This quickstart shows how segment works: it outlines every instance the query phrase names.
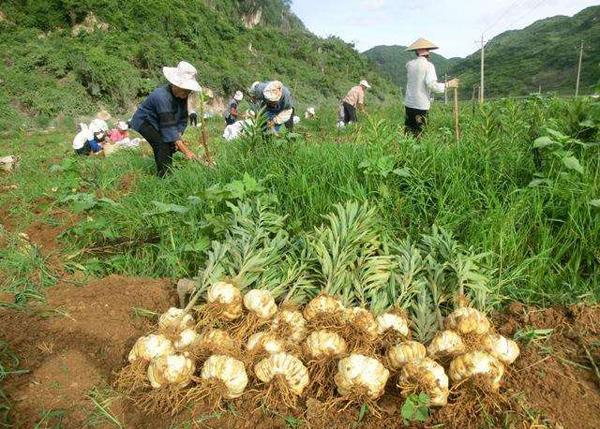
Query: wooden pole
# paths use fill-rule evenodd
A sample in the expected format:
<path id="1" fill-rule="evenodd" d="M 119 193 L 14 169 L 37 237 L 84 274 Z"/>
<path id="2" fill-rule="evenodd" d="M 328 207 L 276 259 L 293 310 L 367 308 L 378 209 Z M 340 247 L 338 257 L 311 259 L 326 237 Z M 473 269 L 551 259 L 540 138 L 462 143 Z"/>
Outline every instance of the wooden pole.
<path id="1" fill-rule="evenodd" d="M 480 78 L 480 103 L 483 103 L 484 101 L 485 94 L 484 89 L 484 70 L 485 48 L 485 44 L 484 39 L 482 34 L 481 43 L 481 51 Z"/>
<path id="2" fill-rule="evenodd" d="M 577 76 L 576 86 L 575 93 L 575 97 L 578 97 L 579 93 L 580 79 L 582 65 L 583 49 L 583 40 L 581 43 L 579 59 L 578 65 Z"/>
<path id="3" fill-rule="evenodd" d="M 458 143 L 460 139 L 459 118 L 459 114 L 458 93 L 458 88 L 454 86 L 453 90 L 454 100 L 454 115 L 455 131 L 457 143 Z"/>
<path id="4" fill-rule="evenodd" d="M 200 102 L 199 110 L 200 112 L 200 122 L 201 126 L 200 141 L 201 146 L 204 148 L 205 154 L 205 159 L 208 166 L 213 166 L 213 161 L 209 150 L 208 141 L 208 135 L 206 127 L 204 104 L 205 102 L 204 92 L 201 90 L 199 94 Z"/>

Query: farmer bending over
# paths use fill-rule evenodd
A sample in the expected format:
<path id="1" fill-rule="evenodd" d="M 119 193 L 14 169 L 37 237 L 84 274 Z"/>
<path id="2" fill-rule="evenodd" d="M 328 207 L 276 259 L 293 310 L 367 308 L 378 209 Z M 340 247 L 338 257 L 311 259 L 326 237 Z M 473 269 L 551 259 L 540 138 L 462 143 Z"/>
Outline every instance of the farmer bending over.
<path id="1" fill-rule="evenodd" d="M 431 103 L 431 92 L 443 93 L 448 88 L 453 88 L 458 87 L 458 79 L 451 80 L 446 83 L 438 83 L 435 67 L 429 60 L 431 50 L 438 49 L 438 47 L 428 40 L 420 38 L 406 49 L 408 51 L 416 51 L 417 58 L 408 62 L 406 66 L 407 70 L 407 84 L 406 93 L 404 101 L 406 111 L 405 124 L 406 131 L 411 133 L 417 138 L 419 138 L 426 123 L 427 116 Z"/>
<path id="2" fill-rule="evenodd" d="M 249 92 L 257 110 L 264 109 L 268 120 L 267 127 L 277 132 L 281 129 L 283 124 L 290 132 L 293 128 L 294 105 L 290 90 L 279 81 L 272 81 L 268 82 L 255 82 L 251 87 Z"/>
<path id="3" fill-rule="evenodd" d="M 238 112 L 239 104 L 243 99 L 243 93 L 237 90 L 233 97 L 228 101 L 227 109 L 224 114 L 226 125 L 231 125 L 235 123 L 238 119 L 239 114 Z"/>
<path id="4" fill-rule="evenodd" d="M 361 112 L 365 113 L 364 103 L 365 93 L 367 89 L 371 88 L 370 84 L 366 80 L 362 80 L 357 86 L 352 87 L 342 101 L 342 103 L 344 114 L 343 119 L 344 125 L 357 122 L 356 108 L 358 108 Z"/>
<path id="5" fill-rule="evenodd" d="M 177 150 L 182 151 L 188 160 L 197 158 L 187 147 L 181 138 L 187 126 L 188 114 L 187 104 L 190 93 L 201 89 L 199 84 L 196 80 L 197 70 L 190 64 L 183 61 L 176 67 L 163 67 L 163 73 L 170 84 L 162 86 L 153 91 L 141 104 L 131 120 L 131 127 L 140 133 L 149 143 L 153 150 L 158 176 L 163 178 L 167 173 L 172 163 L 172 158 Z"/>
<path id="6" fill-rule="evenodd" d="M 87 155 L 100 153 L 103 149 L 102 145 L 106 138 L 106 122 L 96 119 L 91 122 L 89 126 L 83 126 L 80 132 L 75 137 L 72 144 L 75 153 L 79 155 Z"/>

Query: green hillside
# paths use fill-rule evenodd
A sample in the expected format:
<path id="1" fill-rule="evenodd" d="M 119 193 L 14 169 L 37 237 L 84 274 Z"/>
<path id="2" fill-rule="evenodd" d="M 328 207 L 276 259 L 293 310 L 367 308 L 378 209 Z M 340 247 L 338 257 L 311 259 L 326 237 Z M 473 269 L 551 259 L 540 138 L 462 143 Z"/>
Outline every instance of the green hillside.
<path id="1" fill-rule="evenodd" d="M 573 94 L 575 83 L 580 43 L 584 40 L 584 53 L 581 80 L 581 93 L 591 93 L 600 79 L 600 6 L 594 6 L 583 10 L 573 17 L 558 16 L 538 21 L 522 30 L 507 31 L 492 39 L 486 46 L 486 92 L 487 96 L 524 95 L 538 91 L 540 84 L 543 91 L 555 91 L 565 94 Z M 479 81 L 480 53 L 476 52 L 453 67 L 452 73 L 460 76 L 464 83 L 463 88 L 464 94 L 470 93 L 472 86 Z"/>
<path id="2" fill-rule="evenodd" d="M 288 0 L 54 0 L 40 1 L 4 0 L 0 5 L 0 129 L 47 125 L 56 117 L 70 118 L 94 112 L 101 106 L 118 113 L 132 110 L 139 99 L 163 81 L 160 68 L 186 58 L 198 68 L 200 82 L 222 96 L 249 85 L 255 80 L 277 78 L 288 84 L 299 102 L 315 104 L 332 103 L 360 78 L 365 77 L 373 83 L 374 100 L 382 100 L 398 91 L 392 84 L 380 75 L 374 66 L 347 44 L 336 38 L 321 39 L 308 32 L 300 21 L 290 10 Z"/>
<path id="3" fill-rule="evenodd" d="M 585 9 L 573 17 L 558 16 L 538 21 L 522 30 L 507 31 L 490 40 L 486 46 L 486 96 L 526 95 L 532 92 L 537 92 L 541 84 L 542 91 L 556 91 L 563 94 L 572 94 L 574 90 L 580 43 L 583 39 L 585 45 L 581 83 L 581 93 L 591 93 L 600 80 L 600 5 Z M 464 59 L 454 58 L 448 60 L 438 55 L 432 57 L 440 79 L 447 70 L 450 75 L 460 77 L 462 81 L 462 96 L 470 97 L 474 86 L 480 82 L 480 53 L 478 51 Z M 411 59 L 413 54 L 406 52 L 402 46 L 378 46 L 363 53 L 378 64 L 382 72 L 402 88 L 406 84 L 405 63 Z"/>
<path id="4" fill-rule="evenodd" d="M 416 57 L 414 53 L 406 51 L 406 46 L 392 45 L 394 46 L 386 46 L 382 45 L 367 50 L 363 54 L 377 64 L 380 68 L 381 72 L 393 82 L 402 88 L 406 85 L 406 63 Z M 461 59 L 455 58 L 448 59 L 440 55 L 433 52 L 431 58 L 436 68 L 439 79 L 443 79 L 444 74 L 448 71 L 451 66 Z"/>

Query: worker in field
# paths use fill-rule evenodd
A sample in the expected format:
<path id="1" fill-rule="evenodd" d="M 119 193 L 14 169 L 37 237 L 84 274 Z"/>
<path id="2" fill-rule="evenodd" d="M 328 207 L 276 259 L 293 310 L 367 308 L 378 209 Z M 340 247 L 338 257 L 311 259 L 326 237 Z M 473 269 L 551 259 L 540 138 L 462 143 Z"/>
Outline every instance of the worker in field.
<path id="1" fill-rule="evenodd" d="M 252 84 L 249 93 L 255 109 L 259 111 L 263 108 L 267 119 L 267 128 L 276 132 L 278 132 L 284 125 L 290 132 L 293 128 L 294 104 L 290 90 L 279 81 L 274 81 L 265 82 L 256 82 Z"/>
<path id="2" fill-rule="evenodd" d="M 366 90 L 371 88 L 371 85 L 365 80 L 361 80 L 359 85 L 352 87 L 342 101 L 343 117 L 343 121 L 344 125 L 357 122 L 357 109 L 364 113 L 365 111 L 365 94 Z"/>
<path id="3" fill-rule="evenodd" d="M 106 140 L 108 127 L 105 121 L 100 119 L 94 119 L 89 125 L 81 124 L 81 131 L 73 138 L 72 146 L 76 154 L 81 155 L 87 155 L 100 153 Z"/>
<path id="4" fill-rule="evenodd" d="M 198 92 L 201 88 L 196 80 L 197 70 L 189 63 L 182 61 L 175 67 L 163 67 L 163 73 L 169 84 L 160 87 L 153 91 L 140 105 L 131 120 L 131 127 L 142 135 L 152 147 L 154 155 L 158 177 L 165 177 L 172 163 L 173 155 L 178 151 L 182 152 L 188 159 L 196 159 L 195 155 L 186 145 L 183 140 L 183 134 L 188 124 L 188 97 L 192 91 Z"/>
<path id="5" fill-rule="evenodd" d="M 444 93 L 446 89 L 458 87 L 459 82 L 456 78 L 444 83 L 438 82 L 435 67 L 430 61 L 430 52 L 439 48 L 426 39 L 420 38 L 408 47 L 406 51 L 415 51 L 417 58 L 407 62 L 407 86 L 404 100 L 405 110 L 405 128 L 406 132 L 412 133 L 416 138 L 420 137 L 426 124 L 427 116 L 431 103 L 431 98 L 432 92 Z"/>
<path id="6" fill-rule="evenodd" d="M 238 111 L 239 107 L 239 103 L 243 100 L 244 95 L 241 91 L 237 91 L 234 95 L 229 101 L 225 112 L 224 113 L 224 118 L 227 125 L 231 125 L 235 123 L 238 119 L 239 114 Z"/>

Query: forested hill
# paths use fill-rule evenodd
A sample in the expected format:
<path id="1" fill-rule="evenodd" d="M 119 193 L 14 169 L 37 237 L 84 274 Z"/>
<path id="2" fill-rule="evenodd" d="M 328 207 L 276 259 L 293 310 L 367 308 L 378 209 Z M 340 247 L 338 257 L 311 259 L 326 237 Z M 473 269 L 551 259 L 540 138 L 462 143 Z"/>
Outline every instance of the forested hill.
<path id="1" fill-rule="evenodd" d="M 495 37 L 487 43 L 485 59 L 486 69 L 486 95 L 491 96 L 524 95 L 538 91 L 539 87 L 544 91 L 555 91 L 566 94 L 573 94 L 575 85 L 580 43 L 584 41 L 584 53 L 581 80 L 581 93 L 591 93 L 600 80 L 600 6 L 592 6 L 571 17 L 558 16 L 538 21 L 522 30 L 507 31 Z M 446 71 L 454 77 L 459 76 L 462 81 L 462 95 L 470 98 L 474 84 L 479 84 L 480 70 L 480 52 L 478 51 L 464 59 L 454 58 L 448 60 L 436 54 L 432 57 L 440 79 Z M 405 52 L 405 48 L 401 46 L 378 46 L 364 53 L 368 57 L 374 60 L 385 74 L 403 88 L 406 82 L 405 63 L 412 58 L 412 53 Z"/>
<path id="2" fill-rule="evenodd" d="M 523 95 L 537 91 L 541 85 L 542 91 L 555 91 L 566 94 L 573 94 L 575 86 L 580 44 L 584 41 L 584 51 L 580 90 L 583 94 L 592 92 L 600 80 L 600 6 L 594 6 L 583 10 L 572 17 L 558 16 L 538 21 L 522 30 L 507 31 L 495 37 L 487 43 L 485 54 L 486 76 L 486 92 L 488 96 Z M 470 93 L 472 88 L 479 80 L 480 53 L 476 52 L 454 66 L 450 72 L 462 78 L 465 94 Z"/>
<path id="3" fill-rule="evenodd" d="M 415 58 L 415 53 L 406 51 L 406 46 L 401 46 L 397 45 L 389 46 L 382 45 L 366 50 L 363 54 L 376 63 L 380 68 L 383 74 L 403 89 L 406 84 L 407 75 L 405 66 L 407 62 Z M 461 60 L 460 58 L 454 58 L 448 59 L 434 52 L 431 57 L 433 63 L 436 67 L 436 71 L 440 81 L 452 65 Z"/>
<path id="4" fill-rule="evenodd" d="M 3 0 L 0 4 L 0 129 L 33 124 L 44 126 L 57 116 L 71 117 L 94 112 L 102 105 L 112 111 L 129 112 L 141 98 L 163 81 L 161 67 L 174 64 L 185 58 L 197 67 L 201 84 L 213 89 L 216 94 L 224 96 L 240 88 L 246 88 L 255 80 L 278 78 L 289 86 L 301 104 L 332 104 L 363 77 L 373 83 L 373 100 L 382 100 L 399 92 L 369 61 L 354 50 L 352 46 L 336 38 L 321 39 L 307 31 L 300 20 L 291 12 L 289 0 L 55 0 L 37 1 Z"/>

